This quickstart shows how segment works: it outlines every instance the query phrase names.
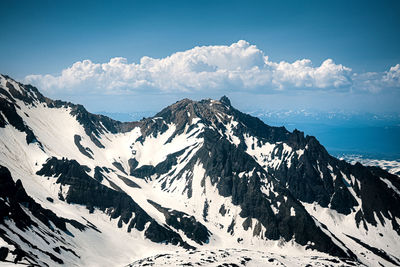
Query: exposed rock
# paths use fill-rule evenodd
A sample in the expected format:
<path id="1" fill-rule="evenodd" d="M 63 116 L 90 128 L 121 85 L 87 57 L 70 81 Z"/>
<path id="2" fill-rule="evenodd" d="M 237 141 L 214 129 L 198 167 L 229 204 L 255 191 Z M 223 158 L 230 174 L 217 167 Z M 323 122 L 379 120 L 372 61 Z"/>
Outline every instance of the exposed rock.
<path id="1" fill-rule="evenodd" d="M 191 248 L 188 244 L 183 241 L 179 235 L 171 230 L 160 225 L 152 218 L 129 196 L 123 192 L 113 190 L 101 184 L 96 180 L 90 177 L 86 172 L 86 168 L 74 160 L 63 159 L 61 160 L 53 157 L 48 160 L 37 174 L 49 177 L 57 177 L 57 183 L 70 186 L 65 199 L 66 202 L 84 205 L 92 212 L 95 208 L 106 212 L 112 219 L 119 218 L 118 226 L 122 228 L 122 223 L 128 224 L 128 232 L 133 228 L 143 232 L 146 223 L 151 222 L 145 233 L 146 237 L 155 242 L 164 242 L 171 243 L 175 245 L 180 245 L 186 248 Z"/>
<path id="2" fill-rule="evenodd" d="M 74 135 L 74 142 L 75 144 L 78 148 L 81 153 L 91 159 L 93 159 L 92 155 L 93 153 L 90 148 L 86 147 L 85 149 L 80 143 L 81 139 L 81 136 L 79 135 Z"/>
<path id="3" fill-rule="evenodd" d="M 39 227 L 38 223 L 32 219 L 31 215 L 47 227 L 49 238 L 53 238 L 59 234 L 57 228 L 68 235 L 72 235 L 68 230 L 66 226 L 68 224 L 82 231 L 87 230 L 86 226 L 74 220 L 65 219 L 58 216 L 49 209 L 44 209 L 41 205 L 37 203 L 26 193 L 20 180 L 14 182 L 8 169 L 0 165 L 0 225 L 11 231 L 6 221 L 11 221 L 15 222 L 16 227 L 24 231 Z M 16 255 L 14 263 L 17 263 L 24 259 L 32 263 L 43 263 L 32 253 L 24 250 L 16 243 L 9 238 L 4 230 L 0 228 L 0 237 L 16 248 L 11 252 L 7 249 L 1 247 L 0 260 L 4 260 L 8 253 Z M 30 247 L 47 255 L 56 263 L 61 264 L 64 262 L 50 252 L 46 251 L 35 246 L 30 241 L 15 233 L 19 238 L 23 242 Z M 23 207 L 31 213 L 27 214 Z"/>
<path id="4" fill-rule="evenodd" d="M 164 214 L 167 224 L 175 229 L 183 231 L 187 237 L 193 240 L 197 243 L 201 245 L 209 242 L 210 233 L 206 227 L 202 224 L 197 221 L 194 217 L 187 214 L 183 212 L 162 207 L 162 206 L 150 200 L 147 201 Z"/>

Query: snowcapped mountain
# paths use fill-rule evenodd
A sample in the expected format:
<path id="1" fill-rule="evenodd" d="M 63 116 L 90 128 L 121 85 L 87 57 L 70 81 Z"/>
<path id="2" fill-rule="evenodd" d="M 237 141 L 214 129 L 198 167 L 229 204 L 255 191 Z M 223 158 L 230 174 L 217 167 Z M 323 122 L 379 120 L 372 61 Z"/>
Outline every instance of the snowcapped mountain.
<path id="1" fill-rule="evenodd" d="M 255 266 L 280 264 L 286 266 L 313 264 L 387 266 L 400 266 L 400 178 L 377 167 L 366 167 L 358 163 L 354 165 L 330 156 L 317 139 L 297 131 L 289 132 L 283 127 L 271 127 L 256 118 L 236 110 L 227 99 L 194 101 L 184 99 L 164 109 L 153 117 L 134 122 L 121 122 L 87 112 L 83 106 L 44 97 L 35 87 L 19 83 L 1 74 L 0 84 L 0 261 L 46 266 L 62 264 L 69 266 L 112 266 L 121 265 L 144 266 L 150 263 L 169 265 L 186 263 L 213 266 L 220 264 Z"/>

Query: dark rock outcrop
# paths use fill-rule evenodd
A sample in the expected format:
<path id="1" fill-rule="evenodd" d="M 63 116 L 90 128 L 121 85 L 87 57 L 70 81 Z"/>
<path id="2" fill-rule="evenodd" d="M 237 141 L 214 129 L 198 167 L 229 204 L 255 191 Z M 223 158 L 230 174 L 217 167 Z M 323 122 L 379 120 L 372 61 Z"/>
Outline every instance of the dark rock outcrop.
<path id="1" fill-rule="evenodd" d="M 48 255 L 51 260 L 58 264 L 63 264 L 62 260 L 51 252 L 39 248 L 10 228 L 6 222 L 12 220 L 15 224 L 15 226 L 23 231 L 29 231 L 35 228 L 38 229 L 40 225 L 31 217 L 35 218 L 47 227 L 46 231 L 40 231 L 50 239 L 63 240 L 61 237 L 55 237 L 60 235 L 60 229 L 64 234 L 72 236 L 65 225 L 69 224 L 81 231 L 88 229 L 84 225 L 74 220 L 65 219 L 58 216 L 49 209 L 45 209 L 31 198 L 26 192 L 20 180 L 14 182 L 8 169 L 0 165 L 0 224 L 5 228 L 17 235 L 19 239 L 35 251 L 35 250 Z M 3 257 L 6 258 L 8 253 L 16 255 L 15 264 L 23 259 L 33 264 L 45 264 L 38 260 L 36 255 L 32 252 L 23 250 L 20 245 L 10 239 L 5 231 L 0 228 L 0 237 L 16 248 L 12 251 L 6 253 L 3 248 Z M 40 236 L 46 243 L 46 237 Z M 26 214 L 28 210 L 30 214 Z M 27 211 L 22 208 L 23 206 Z"/>
<path id="2" fill-rule="evenodd" d="M 64 185 L 70 185 L 65 198 L 66 203 L 85 205 L 91 212 L 96 208 L 106 213 L 113 219 L 119 218 L 118 225 L 121 228 L 123 223 L 128 225 L 128 231 L 134 228 L 140 231 L 145 231 L 145 236 L 155 242 L 160 242 L 171 243 L 175 245 L 180 245 L 186 248 L 192 248 L 186 243 L 185 243 L 179 235 L 173 231 L 160 225 L 152 218 L 129 196 L 126 193 L 108 188 L 89 176 L 86 172 L 87 168 L 74 160 L 64 159 L 60 160 L 54 157 L 49 159 L 36 174 L 49 177 L 57 177 L 57 183 Z M 145 230 L 145 223 L 151 222 L 149 227 Z"/>
<path id="3" fill-rule="evenodd" d="M 19 108 L 16 104 L 10 102 L 5 99 L 1 98 L 0 99 L 0 127 L 4 129 L 5 125 L 9 123 L 18 130 L 22 132 L 26 133 L 26 141 L 28 144 L 33 143 L 37 143 L 42 147 L 41 143 L 39 142 L 33 132 L 25 123 L 21 117 L 17 112 L 16 107 Z"/>
<path id="4" fill-rule="evenodd" d="M 74 142 L 77 147 L 81 153 L 91 159 L 93 159 L 92 155 L 93 153 L 90 148 L 86 147 L 85 149 L 81 144 L 81 139 L 82 139 L 80 135 L 74 135 Z"/>
<path id="5" fill-rule="evenodd" d="M 227 197 L 232 197 L 232 204 L 241 206 L 241 211 L 240 216 L 243 218 L 254 218 L 265 227 L 266 230 L 264 238 L 268 239 L 277 240 L 282 237 L 287 241 L 293 238 L 301 245 L 306 245 L 309 241 L 314 242 L 314 246 L 309 247 L 334 255 L 343 257 L 354 256 L 350 250 L 344 251 L 340 248 L 317 226 L 312 218 L 297 199 L 293 197 L 291 193 L 255 162 L 255 160 L 246 153 L 236 148 L 236 146 L 225 140 L 221 140 L 215 132 L 210 131 L 206 131 L 204 136 L 205 140 L 203 148 L 200 149 L 197 155 L 212 183 L 217 185 L 218 190 L 221 195 Z M 260 189 L 266 184 L 272 184 L 277 195 L 272 193 L 267 197 Z M 251 175 L 239 177 L 234 173 L 240 173 L 249 170 L 253 170 Z M 277 215 L 270 207 L 277 204 L 278 201 L 280 204 Z M 291 209 L 295 211 L 295 216 L 291 216 Z"/>
<path id="6" fill-rule="evenodd" d="M 165 216 L 166 222 L 168 225 L 177 230 L 182 230 L 188 238 L 192 239 L 192 240 L 201 245 L 209 242 L 210 233 L 206 227 L 195 219 L 195 217 L 179 211 L 171 209 L 166 208 L 150 200 L 147 201 L 151 204 Z"/>

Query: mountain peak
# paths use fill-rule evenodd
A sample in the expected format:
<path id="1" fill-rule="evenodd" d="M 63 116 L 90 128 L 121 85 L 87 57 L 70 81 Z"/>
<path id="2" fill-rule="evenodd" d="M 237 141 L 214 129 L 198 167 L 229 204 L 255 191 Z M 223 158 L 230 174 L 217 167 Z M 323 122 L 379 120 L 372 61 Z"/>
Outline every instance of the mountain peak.
<path id="1" fill-rule="evenodd" d="M 228 106 L 232 106 L 231 105 L 230 99 L 226 96 L 225 95 L 220 98 L 220 102 Z"/>

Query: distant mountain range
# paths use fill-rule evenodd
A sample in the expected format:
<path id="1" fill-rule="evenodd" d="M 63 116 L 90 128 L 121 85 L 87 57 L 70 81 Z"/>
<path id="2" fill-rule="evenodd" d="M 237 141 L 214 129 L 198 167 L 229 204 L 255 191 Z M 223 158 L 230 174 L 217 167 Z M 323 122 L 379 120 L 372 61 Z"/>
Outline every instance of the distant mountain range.
<path id="1" fill-rule="evenodd" d="M 4 75 L 0 75 L 0 261 L 42 266 L 114 266 L 118 265 L 143 266 L 199 265 L 206 266 L 300 266 L 309 264 L 323 266 L 400 266 L 400 216 L 400 177 L 380 168 L 348 163 L 330 155 L 317 139 L 298 130 L 289 131 L 284 127 L 269 126 L 260 119 L 241 112 L 232 106 L 227 96 L 217 100 L 206 99 L 199 101 L 184 99 L 165 108 L 156 114 L 135 121 L 123 122 L 89 112 L 81 105 L 45 97 L 34 86 L 22 84 Z"/>
<path id="2" fill-rule="evenodd" d="M 122 122 L 128 122 L 141 120 L 141 119 L 154 116 L 157 112 L 155 111 L 150 111 L 132 112 L 128 113 L 118 112 L 114 112 L 98 111 L 100 112 L 95 112 L 95 114 L 103 115 Z"/>
<path id="3" fill-rule="evenodd" d="M 336 126 L 400 126 L 400 114 L 396 113 L 385 113 L 379 114 L 364 112 L 333 111 L 329 112 L 312 110 L 300 110 L 292 111 L 294 110 L 264 111 L 257 110 L 255 111 L 248 111 L 248 113 L 261 119 L 267 121 L 279 123 L 293 123 L 295 122 L 300 123 L 321 124 Z"/>

